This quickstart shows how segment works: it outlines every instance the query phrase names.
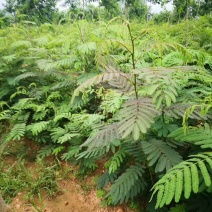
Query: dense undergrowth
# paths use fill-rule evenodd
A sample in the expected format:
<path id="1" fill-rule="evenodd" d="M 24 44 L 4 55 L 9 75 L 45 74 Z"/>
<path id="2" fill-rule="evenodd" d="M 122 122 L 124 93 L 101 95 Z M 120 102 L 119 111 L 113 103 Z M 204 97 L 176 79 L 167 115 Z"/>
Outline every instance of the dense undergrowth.
<path id="1" fill-rule="evenodd" d="M 212 45 L 211 41 L 212 23 L 211 17 L 207 16 L 190 22 L 190 30 L 186 31 L 186 23 L 171 26 L 163 25 L 159 27 L 154 25 L 144 26 L 118 18 L 114 19 L 107 23 L 103 22 L 89 23 L 84 20 L 65 25 L 57 25 L 45 24 L 37 26 L 30 22 L 15 25 L 0 30 L 0 95 L 1 157 L 4 157 L 4 149 L 9 143 L 18 142 L 23 138 L 28 139 L 40 144 L 42 148 L 38 153 L 38 157 L 42 159 L 51 154 L 79 165 L 79 174 L 84 175 L 88 172 L 97 169 L 97 161 L 104 161 L 105 172 L 99 179 L 97 187 L 103 189 L 111 185 L 104 195 L 106 204 L 113 205 L 138 198 L 142 203 L 142 208 L 147 211 L 153 211 L 155 206 L 160 211 L 206 211 L 202 204 L 197 204 L 196 199 L 203 198 L 205 202 L 205 207 L 209 210 L 212 206 L 210 202 L 212 187 L 211 183 L 212 161 L 212 133 L 211 129 L 212 85 Z M 0 185 L 3 191 L 5 185 Z"/>

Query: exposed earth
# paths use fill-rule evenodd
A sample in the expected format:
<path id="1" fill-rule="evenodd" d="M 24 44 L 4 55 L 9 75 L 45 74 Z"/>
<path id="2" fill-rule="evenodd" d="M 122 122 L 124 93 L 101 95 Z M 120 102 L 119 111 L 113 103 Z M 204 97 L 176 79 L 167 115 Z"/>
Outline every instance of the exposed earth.
<path id="1" fill-rule="evenodd" d="M 96 176 L 100 175 L 104 168 L 100 165 L 98 169 L 92 174 L 87 176 L 83 179 L 79 179 L 74 175 L 76 167 L 72 167 L 69 163 L 65 162 L 61 162 L 61 164 L 65 170 L 71 169 L 71 171 L 67 174 L 65 179 L 58 180 L 59 191 L 53 198 L 49 199 L 44 191 L 40 197 L 34 197 L 32 201 L 26 200 L 25 197 L 26 192 L 20 192 L 12 201 L 9 206 L 12 212 L 130 212 L 137 211 L 131 209 L 125 205 L 115 206 L 116 207 L 103 206 L 101 198 L 97 198 L 97 190 L 95 190 L 95 182 Z M 35 160 L 37 152 L 40 148 L 33 143 L 35 142 L 23 141 L 19 143 L 21 147 L 18 147 L 16 143 L 15 148 L 15 153 L 20 150 L 20 148 L 24 146 L 28 146 L 27 150 L 31 150 L 27 154 L 27 160 L 26 164 L 27 170 L 35 170 L 37 165 L 36 166 Z M 17 158 L 9 155 L 4 158 L 5 162 L 11 166 L 12 166 Z M 13 150 L 12 146 L 9 146 L 10 152 L 12 148 Z M 51 159 L 45 159 L 50 161 Z"/>

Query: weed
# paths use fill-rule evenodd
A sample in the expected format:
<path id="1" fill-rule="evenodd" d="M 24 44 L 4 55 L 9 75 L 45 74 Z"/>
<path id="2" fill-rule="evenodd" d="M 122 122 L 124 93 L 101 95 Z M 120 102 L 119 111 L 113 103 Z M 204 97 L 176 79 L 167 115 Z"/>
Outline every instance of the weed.
<path id="1" fill-rule="evenodd" d="M 1 163 L 0 168 L 4 171 L 0 173 L 0 189 L 4 198 L 5 198 L 6 202 L 11 202 L 12 198 L 16 196 L 20 192 L 26 191 L 25 199 L 32 201 L 35 196 L 41 197 L 41 193 L 45 190 L 47 198 L 50 198 L 56 195 L 59 190 L 57 181 L 61 178 L 59 178 L 59 173 L 61 166 L 56 165 L 58 164 L 53 165 L 45 163 L 41 160 L 37 160 L 36 166 L 34 169 L 30 168 L 26 168 L 25 160 L 19 160 L 11 166 L 4 164 L 6 163 Z"/>
<path id="2" fill-rule="evenodd" d="M 135 201 L 131 201 L 129 205 L 130 208 L 134 210 L 139 209 L 140 209 L 140 207 L 139 203 Z"/>
<path id="3" fill-rule="evenodd" d="M 105 190 L 101 189 L 99 189 L 98 191 L 97 189 L 97 194 L 96 194 L 98 198 L 103 198 L 106 193 Z"/>
<path id="4" fill-rule="evenodd" d="M 31 204 L 36 211 L 39 212 L 43 212 L 45 207 L 45 206 L 42 195 L 41 193 L 38 194 L 39 202 L 40 207 L 39 205 L 38 207 L 38 203 L 35 202 L 35 200 L 31 200 Z"/>

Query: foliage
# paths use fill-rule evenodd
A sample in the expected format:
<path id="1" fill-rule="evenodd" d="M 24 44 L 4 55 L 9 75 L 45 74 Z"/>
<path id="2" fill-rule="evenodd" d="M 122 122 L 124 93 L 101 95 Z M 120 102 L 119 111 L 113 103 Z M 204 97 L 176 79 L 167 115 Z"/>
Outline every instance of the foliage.
<path id="1" fill-rule="evenodd" d="M 57 0 L 52 0 L 48 1 L 44 0 L 28 0 L 30 1 L 22 0 L 7 0 L 5 6 L 5 10 L 9 13 L 16 16 L 17 19 L 24 19 L 30 21 L 36 21 L 40 23 L 49 22 L 51 22 L 52 21 L 54 12 L 56 12 L 56 4 Z"/>
<path id="2" fill-rule="evenodd" d="M 41 161 L 37 161 L 38 167 L 32 171 L 32 169 L 27 169 L 24 160 L 19 160 L 12 165 L 13 166 L 8 167 L 3 163 L 1 163 L 1 169 L 4 170 L 7 168 L 7 172 L 3 171 L 0 175 L 1 180 L 0 187 L 3 196 L 7 202 L 10 202 L 12 198 L 16 196 L 19 192 L 26 191 L 26 195 L 25 195 L 28 200 L 31 200 L 35 195 L 39 195 L 43 189 L 45 189 L 49 198 L 55 196 L 58 191 L 58 186 L 57 181 L 59 178 L 59 166 L 47 164 Z"/>
<path id="3" fill-rule="evenodd" d="M 105 172 L 98 181 L 98 185 L 101 189 L 105 189 L 104 197 L 108 203 L 113 205 L 133 200 L 138 196 L 142 198 L 147 208 L 152 206 L 147 204 L 150 198 L 149 191 L 153 185 L 153 201 L 157 202 L 155 207 L 162 207 L 169 204 L 167 211 L 171 207 L 187 207 L 182 195 L 192 201 L 193 193 L 211 195 L 211 123 L 211 76 L 212 58 L 210 54 L 210 47 L 199 46 L 192 38 L 185 46 L 188 34 L 178 35 L 178 31 L 181 25 L 176 25 L 167 30 L 163 25 L 160 30 L 155 26 L 141 29 L 141 25 L 121 18 L 115 18 L 107 23 L 100 21 L 91 24 L 85 20 L 76 20 L 63 25 L 45 24 L 38 26 L 33 23 L 22 23 L 0 30 L 1 55 L 0 68 L 0 120 L 1 126 L 6 126 L 8 131 L 2 138 L 2 147 L 9 142 L 13 143 L 25 139 L 29 139 L 43 146 L 37 154 L 42 158 L 52 155 L 79 165 L 78 175 L 84 176 L 98 167 L 98 163 L 104 161 Z M 208 37 L 203 38 L 200 26 L 196 35 L 205 45 Z M 204 18 L 195 22 L 196 26 L 204 22 Z M 37 192 L 41 188 L 34 185 L 32 191 Z M 180 206 L 174 204 L 180 201 Z M 192 31 L 189 36 L 194 36 Z M 210 18 L 206 24 L 210 24 Z M 211 30 L 205 28 L 205 32 Z M 176 42 L 180 40 L 181 44 Z"/>

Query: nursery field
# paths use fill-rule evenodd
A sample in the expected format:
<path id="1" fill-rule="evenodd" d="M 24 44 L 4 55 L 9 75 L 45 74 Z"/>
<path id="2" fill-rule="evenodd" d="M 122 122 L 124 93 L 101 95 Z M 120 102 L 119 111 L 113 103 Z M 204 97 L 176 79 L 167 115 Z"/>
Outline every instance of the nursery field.
<path id="1" fill-rule="evenodd" d="M 72 211 L 113 211 L 120 212 L 143 211 L 147 212 L 158 211 L 180 212 L 185 211 L 212 211 L 212 184 L 212 16 L 208 15 L 174 24 L 167 23 L 156 25 L 151 21 L 144 25 L 136 21 L 129 21 L 124 18 L 114 18 L 109 21 L 94 21 L 78 20 L 56 24 L 50 23 L 39 24 L 29 21 L 24 21 L 0 28 L 0 192 L 0 211 L 6 207 L 5 202 L 9 205 L 11 211 L 67 212 Z"/>

